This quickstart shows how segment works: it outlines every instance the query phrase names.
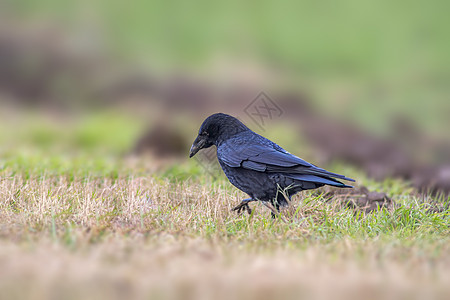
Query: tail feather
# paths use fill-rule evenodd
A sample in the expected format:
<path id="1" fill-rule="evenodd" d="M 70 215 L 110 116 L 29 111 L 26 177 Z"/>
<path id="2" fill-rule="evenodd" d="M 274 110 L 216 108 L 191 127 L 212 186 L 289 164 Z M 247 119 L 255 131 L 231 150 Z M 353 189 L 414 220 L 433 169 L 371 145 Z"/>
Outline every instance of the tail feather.
<path id="1" fill-rule="evenodd" d="M 355 180 L 346 176 L 331 172 L 328 171 L 318 167 L 315 167 L 308 170 L 307 171 L 309 174 L 328 177 L 336 178 L 349 181 L 355 182 Z"/>
<path id="2" fill-rule="evenodd" d="M 274 172 L 287 173 L 293 175 L 310 175 L 327 178 L 331 179 L 335 178 L 355 182 L 355 180 L 346 176 L 335 173 L 330 172 L 324 169 L 314 166 L 307 167 L 303 166 L 298 166 L 290 168 L 282 167 L 284 166 L 267 165 L 262 168 L 263 171 Z"/>
<path id="3" fill-rule="evenodd" d="M 288 177 L 295 180 L 310 182 L 319 184 L 323 184 L 344 188 L 351 188 L 354 186 L 347 185 L 335 179 L 329 177 L 325 177 L 313 175 L 305 174 L 290 174 Z"/>

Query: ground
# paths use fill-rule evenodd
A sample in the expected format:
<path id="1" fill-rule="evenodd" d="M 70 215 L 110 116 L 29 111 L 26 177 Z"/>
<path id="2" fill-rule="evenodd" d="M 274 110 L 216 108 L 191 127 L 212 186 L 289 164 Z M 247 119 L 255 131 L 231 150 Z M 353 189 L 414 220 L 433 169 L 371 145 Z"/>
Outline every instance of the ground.
<path id="1" fill-rule="evenodd" d="M 325 198 L 322 194 L 309 191 L 295 197 L 289 209 L 280 218 L 273 220 L 264 205 L 256 204 L 252 215 L 237 215 L 229 210 L 246 196 L 236 189 L 222 176 L 213 177 L 194 161 L 181 158 L 166 162 L 150 156 L 130 157 L 124 149 L 131 149 L 137 126 L 124 117 L 101 115 L 65 127 L 49 126 L 28 116 L 25 123 L 18 122 L 14 135 L 3 127 L 0 133 L 3 143 L 0 166 L 0 289 L 2 297 L 22 299 L 122 299 L 127 298 L 188 299 L 270 299 L 274 298 L 305 299 L 391 298 L 400 299 L 447 299 L 450 294 L 450 210 L 444 208 L 449 198 L 436 198 L 414 194 L 408 183 L 396 180 L 373 181 L 359 171 L 337 163 L 331 167 L 334 171 L 357 179 L 357 183 L 388 194 L 398 204 L 388 209 L 381 209 L 368 213 Z M 109 132 L 100 124 L 107 124 L 116 130 Z M 432 210 L 437 204 L 445 209 Z"/>
<path id="2" fill-rule="evenodd" d="M 420 157 L 430 157 L 429 144 L 435 137 L 447 140 L 450 123 L 449 1 L 326 1 L 234 1 L 210 2 L 134 1 L 110 1 L 5 0 L 0 13 L 0 285 L 0 299 L 275 299 L 450 299 L 450 198 L 442 196 L 418 195 L 409 182 L 393 179 L 374 181 L 363 171 L 326 157 L 327 169 L 357 179 L 356 185 L 389 195 L 396 205 L 366 213 L 363 209 L 350 207 L 323 191 L 299 194 L 275 221 L 264 206 L 254 203 L 253 215 L 237 215 L 229 210 L 246 197 L 218 173 L 210 174 L 194 160 L 187 160 L 189 145 L 183 158 L 131 155 L 138 139 L 157 118 L 173 123 L 173 115 L 185 109 L 206 117 L 196 93 L 174 91 L 169 78 L 183 75 L 210 79 L 221 90 L 231 83 L 245 81 L 272 95 L 286 87 L 305 96 L 325 118 L 353 121 L 357 128 L 385 135 L 392 133 L 392 120 L 404 115 L 431 136 L 421 141 L 416 134 L 410 136 Z M 300 127 L 281 134 L 272 122 L 263 133 L 291 152 L 314 163 L 312 143 L 302 139 Z M 200 119 L 187 124 L 183 118 L 180 134 L 190 140 L 196 137 Z M 180 100 L 190 93 L 193 103 L 178 101 L 167 105 L 160 92 L 178 93 Z M 253 93 L 237 110 L 241 114 L 254 97 Z M 156 111 L 161 102 L 168 110 L 162 115 Z M 441 166 L 449 161 L 431 154 Z M 120 111 L 108 111 L 117 104 Z"/>

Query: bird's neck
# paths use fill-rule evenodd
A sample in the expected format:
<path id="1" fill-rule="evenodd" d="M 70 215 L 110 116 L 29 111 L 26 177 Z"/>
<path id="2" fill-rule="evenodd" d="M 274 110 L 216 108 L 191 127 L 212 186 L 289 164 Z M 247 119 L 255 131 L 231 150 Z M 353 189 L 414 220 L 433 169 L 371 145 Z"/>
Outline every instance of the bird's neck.
<path id="1" fill-rule="evenodd" d="M 230 130 L 223 133 L 216 139 L 215 144 L 218 147 L 223 143 L 228 140 L 231 139 L 237 135 L 240 134 L 244 133 L 251 130 L 246 127 L 242 128 L 232 128 L 235 130 Z"/>

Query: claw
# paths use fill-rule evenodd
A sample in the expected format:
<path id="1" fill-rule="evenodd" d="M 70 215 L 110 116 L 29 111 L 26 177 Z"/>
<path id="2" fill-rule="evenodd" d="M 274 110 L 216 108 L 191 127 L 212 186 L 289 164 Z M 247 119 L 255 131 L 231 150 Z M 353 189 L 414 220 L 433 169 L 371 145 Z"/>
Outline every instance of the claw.
<path id="1" fill-rule="evenodd" d="M 244 208 L 245 208 L 249 215 L 251 215 L 252 211 L 248 204 L 248 202 L 241 202 L 240 204 L 233 208 L 232 207 L 232 211 L 237 211 L 237 212 L 239 215 Z"/>

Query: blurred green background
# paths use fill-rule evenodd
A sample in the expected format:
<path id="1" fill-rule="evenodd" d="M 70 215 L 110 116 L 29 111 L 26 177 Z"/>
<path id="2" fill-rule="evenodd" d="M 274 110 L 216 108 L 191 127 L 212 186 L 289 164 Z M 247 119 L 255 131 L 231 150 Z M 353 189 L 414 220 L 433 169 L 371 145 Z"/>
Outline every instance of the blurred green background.
<path id="1" fill-rule="evenodd" d="M 122 154 L 131 152 L 137 139 L 162 118 L 174 124 L 189 124 L 176 127 L 189 142 L 195 135 L 199 122 L 211 112 L 218 110 L 238 114 L 253 98 L 226 111 L 223 104 L 202 109 L 206 103 L 186 102 L 187 109 L 179 100 L 168 102 L 165 92 L 177 84 L 176 77 L 193 78 L 205 86 L 240 85 L 275 95 L 280 91 L 298 93 L 321 115 L 346 122 L 376 136 L 389 136 L 396 118 L 408 119 L 425 135 L 449 142 L 450 121 L 450 26 L 448 1 L 291 1 L 113 1 L 2 0 L 0 14 L 0 98 L 3 107 L 0 134 L 3 158 L 36 146 L 47 154 L 67 153 L 78 148 L 88 150 L 101 149 L 101 153 Z M 270 135 L 280 141 L 281 132 Z"/>
<path id="2" fill-rule="evenodd" d="M 52 23 L 59 28 L 63 27 L 66 33 L 99 44 L 119 61 L 131 63 L 145 69 L 171 70 L 181 68 L 206 71 L 218 56 L 237 63 L 247 60 L 266 66 L 275 66 L 287 72 L 300 87 L 306 87 L 320 107 L 363 123 L 368 126 L 385 129 L 382 121 L 386 114 L 404 113 L 410 116 L 431 130 L 450 126 L 448 115 L 450 111 L 449 89 L 450 69 L 450 22 L 447 15 L 450 8 L 449 1 L 374 1 L 370 2 L 353 0 L 339 1 L 230 1 L 222 2 L 200 1 L 58 1 L 54 0 L 32 1 L 6 1 L 9 12 L 18 22 L 37 23 L 41 22 Z"/>

